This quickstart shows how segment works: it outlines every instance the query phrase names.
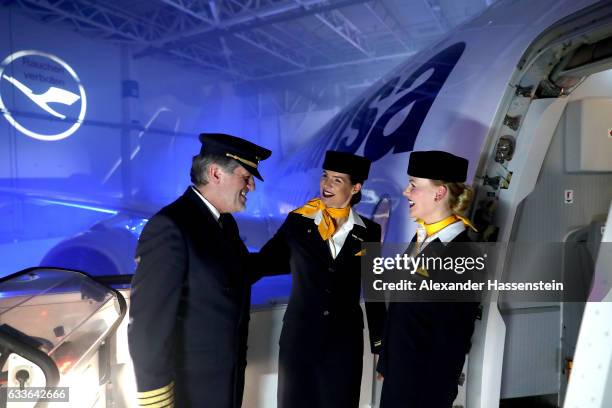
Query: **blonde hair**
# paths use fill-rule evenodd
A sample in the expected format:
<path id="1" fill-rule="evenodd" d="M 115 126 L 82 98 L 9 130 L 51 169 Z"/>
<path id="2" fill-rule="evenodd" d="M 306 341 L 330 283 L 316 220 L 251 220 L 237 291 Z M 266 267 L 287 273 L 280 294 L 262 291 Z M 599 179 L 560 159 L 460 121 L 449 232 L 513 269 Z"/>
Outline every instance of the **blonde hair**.
<path id="1" fill-rule="evenodd" d="M 443 186 L 447 187 L 448 202 L 451 212 L 455 214 L 462 215 L 470 206 L 473 196 L 473 191 L 471 187 L 463 183 L 455 182 L 447 182 L 440 180 L 430 180 L 436 187 Z"/>

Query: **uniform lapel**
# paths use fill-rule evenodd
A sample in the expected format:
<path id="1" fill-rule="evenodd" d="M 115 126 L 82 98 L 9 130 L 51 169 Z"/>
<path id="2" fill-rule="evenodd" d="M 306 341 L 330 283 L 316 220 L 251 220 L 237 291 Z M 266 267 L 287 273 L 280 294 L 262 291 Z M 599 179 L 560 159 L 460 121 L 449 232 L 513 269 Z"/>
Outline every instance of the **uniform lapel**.
<path id="1" fill-rule="evenodd" d="M 411 242 L 408 251 L 409 254 L 415 254 L 412 256 L 415 256 L 421 254 L 421 253 L 426 254 L 428 253 L 427 250 L 429 248 L 430 244 L 435 243 L 437 244 L 443 242 L 437 237 L 431 241 L 419 244 L 416 241 L 416 234 L 415 236 Z M 435 247 L 439 247 L 436 245 L 432 246 Z"/>
<path id="2" fill-rule="evenodd" d="M 366 228 L 359 225 L 355 224 L 352 229 L 349 233 L 340 252 L 335 259 L 336 263 L 342 258 L 356 256 L 361 250 L 361 244 L 366 241 Z"/>
<path id="3" fill-rule="evenodd" d="M 219 222 L 223 235 L 231 242 L 236 246 L 236 249 L 243 253 L 248 252 L 240 236 L 238 226 L 235 220 L 232 215 L 228 213 L 225 213 L 220 215 Z"/>
<path id="4" fill-rule="evenodd" d="M 194 210 L 198 216 L 193 222 L 202 224 L 201 231 L 201 238 L 199 245 L 208 247 L 213 246 L 213 251 L 218 251 L 219 256 L 226 255 L 228 260 L 228 267 L 226 272 L 226 276 L 229 281 L 234 283 L 239 281 L 240 277 L 235 275 L 241 272 L 242 257 L 247 251 L 239 235 L 237 225 L 231 214 L 223 214 L 225 226 L 222 228 L 220 222 L 216 220 L 214 216 L 210 210 L 198 195 L 189 187 L 183 196 L 186 196 L 194 206 Z"/>
<path id="5" fill-rule="evenodd" d="M 201 220 L 210 228 L 210 231 L 214 231 L 218 232 L 218 235 L 221 235 L 221 228 L 219 222 L 215 218 L 213 214 L 199 196 L 195 193 L 190 186 L 183 195 L 197 208 L 197 210 L 201 216 Z"/>
<path id="6" fill-rule="evenodd" d="M 331 254 L 328 243 L 322 239 L 318 230 L 318 226 L 315 224 L 314 219 L 305 216 L 301 216 L 300 220 L 302 221 L 300 228 L 303 232 L 306 238 L 306 242 L 313 247 L 313 252 L 322 256 L 331 261 L 332 259 Z"/>
<path id="7" fill-rule="evenodd" d="M 234 218 L 230 213 L 221 214 L 219 221 L 217 220 L 210 210 L 202 200 L 190 187 L 185 194 L 195 205 L 200 213 L 202 219 L 208 227 L 207 230 L 208 231 L 216 236 L 226 240 L 233 246 L 241 251 L 246 250 L 240 238 L 238 228 Z M 222 223 L 225 225 L 222 227 Z"/>

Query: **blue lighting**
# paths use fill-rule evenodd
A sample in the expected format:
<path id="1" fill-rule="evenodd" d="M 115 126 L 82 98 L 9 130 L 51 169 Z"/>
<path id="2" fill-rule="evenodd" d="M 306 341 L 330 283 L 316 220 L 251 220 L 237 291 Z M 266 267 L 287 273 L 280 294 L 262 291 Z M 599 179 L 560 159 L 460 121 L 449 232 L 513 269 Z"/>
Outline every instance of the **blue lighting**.
<path id="1" fill-rule="evenodd" d="M 118 214 L 118 211 L 100 207 L 88 205 L 73 203 L 63 201 L 48 199 L 39 199 L 39 201 L 46 203 L 52 204 L 56 204 L 62 206 L 75 208 L 110 214 L 114 215 Z"/>
<path id="2" fill-rule="evenodd" d="M 115 228 L 128 231 L 137 239 L 140 235 L 144 227 L 148 221 L 148 218 L 134 217 L 127 214 L 120 214 L 104 222 L 104 224 L 107 228 Z"/>

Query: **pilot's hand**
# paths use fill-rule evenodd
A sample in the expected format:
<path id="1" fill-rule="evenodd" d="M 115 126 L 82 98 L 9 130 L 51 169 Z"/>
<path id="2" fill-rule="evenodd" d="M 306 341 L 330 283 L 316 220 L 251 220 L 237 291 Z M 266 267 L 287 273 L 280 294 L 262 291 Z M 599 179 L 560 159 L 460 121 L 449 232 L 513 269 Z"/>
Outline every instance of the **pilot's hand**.
<path id="1" fill-rule="evenodd" d="M 376 378 L 378 381 L 382 381 L 384 380 L 384 376 L 380 373 L 377 372 Z"/>

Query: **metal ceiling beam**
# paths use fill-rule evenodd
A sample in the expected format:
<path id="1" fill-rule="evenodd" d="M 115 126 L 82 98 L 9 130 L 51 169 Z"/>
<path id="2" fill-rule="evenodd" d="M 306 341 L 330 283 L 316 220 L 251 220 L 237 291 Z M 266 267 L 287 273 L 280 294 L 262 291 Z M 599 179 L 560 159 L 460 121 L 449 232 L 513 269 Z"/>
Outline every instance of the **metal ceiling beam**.
<path id="1" fill-rule="evenodd" d="M 409 45 L 402 37 L 398 32 L 405 33 L 405 31 L 399 24 L 395 18 L 388 10 L 385 5 L 381 2 L 377 2 L 376 5 L 380 5 L 380 11 L 376 10 L 374 7 L 369 4 L 364 4 L 364 6 L 380 23 L 384 25 L 402 47 L 407 51 L 414 51 L 414 46 Z M 390 20 L 393 26 L 393 27 L 386 21 Z"/>
<path id="2" fill-rule="evenodd" d="M 292 2 L 270 7 L 260 8 L 254 7 L 248 9 L 248 13 L 241 13 L 232 16 L 220 15 L 220 20 L 217 24 L 197 28 L 168 35 L 158 41 L 155 45 L 168 45 L 179 42 L 188 41 L 191 37 L 203 35 L 220 35 L 244 31 L 269 25 L 306 17 L 307 16 L 366 2 L 371 0 L 338 0 L 330 3 L 326 0 L 303 0 L 302 4 Z M 167 4 L 175 2 L 177 0 L 162 0 Z M 220 5 L 226 4 L 217 2 L 217 6 Z M 310 7 L 305 10 L 305 6 Z"/>
<path id="3" fill-rule="evenodd" d="M 439 0 L 424 0 L 434 19 L 437 23 L 442 32 L 445 33 L 449 31 L 451 27 L 450 23 L 444 14 Z"/>
<path id="4" fill-rule="evenodd" d="M 214 24 L 215 26 L 219 24 L 220 22 L 220 18 L 218 8 L 216 1 L 217 0 L 209 0 L 208 4 L 209 6 L 210 12 L 213 18 Z"/>
<path id="5" fill-rule="evenodd" d="M 108 34 L 125 38 L 137 43 L 146 44 L 146 39 L 141 32 L 140 27 L 128 18 L 113 14 L 111 17 L 100 9 L 89 5 L 71 1 L 61 0 L 57 1 L 49 0 L 17 0 L 18 3 L 27 9 L 32 5 L 40 9 L 32 11 L 39 13 L 47 11 L 70 20 L 78 24 L 101 30 Z"/>
<path id="6" fill-rule="evenodd" d="M 304 69 L 288 71 L 261 76 L 256 76 L 251 79 L 255 81 L 299 75 L 340 68 L 368 63 L 397 59 L 405 59 L 417 53 L 414 51 L 410 52 L 406 52 L 368 58 L 364 58 L 347 61 L 342 62 L 309 67 Z"/>
<path id="7" fill-rule="evenodd" d="M 137 15 L 103 2 L 88 0 L 14 0 L 15 3 L 22 5 L 33 13 L 69 21 L 83 32 L 89 31 L 102 33 L 108 38 L 133 44 L 150 46 L 151 42 L 146 40 L 161 33 L 164 27 L 160 27 L 168 21 L 170 27 L 179 28 L 207 21 L 217 24 L 228 15 L 226 9 L 214 11 L 221 1 L 207 0 L 199 0 L 197 7 L 191 9 L 192 13 L 187 14 L 173 6 L 179 13 L 173 13 L 167 8 L 159 8 L 148 15 Z M 272 71 L 263 67 L 257 68 L 258 72 L 251 66 L 240 62 L 224 42 L 219 39 L 218 50 L 216 43 L 214 47 L 191 44 L 182 46 L 178 44 L 170 49 L 156 47 L 155 53 L 162 52 L 173 56 L 228 75 L 233 79 L 250 80 L 277 78 L 317 72 L 372 62 L 408 57 L 413 52 L 409 52 L 377 57 L 360 58 L 342 62 L 310 66 L 306 58 L 296 53 L 272 34 L 262 30 L 250 30 L 254 34 L 248 36 L 238 33 L 235 37 L 252 45 L 289 64 L 295 68 L 279 73 L 270 72 L 261 76 L 261 72 Z M 367 2 L 372 0 L 357 0 L 343 1 L 339 0 L 333 5 L 338 7 Z M 181 0 L 159 0 L 168 3 L 180 4 L 182 8 L 196 4 Z M 321 9 L 311 5 L 307 11 L 303 6 L 302 12 L 312 14 L 324 14 L 314 12 Z M 249 4 L 260 7 L 264 4 L 272 4 L 263 0 L 252 0 Z M 361 33 L 354 26 L 356 35 Z M 286 18 L 287 14 L 275 16 Z M 158 16 L 152 23 L 149 19 Z M 301 5 L 310 4 L 302 0 Z M 300 8 L 300 4 L 290 3 Z M 181 20 L 181 15 L 189 17 Z M 345 24 L 340 19 L 337 24 Z M 155 29 L 155 35 L 150 31 Z"/>
<path id="8" fill-rule="evenodd" d="M 334 32 L 347 42 L 366 56 L 370 57 L 374 54 L 368 49 L 364 36 L 352 22 L 337 9 L 333 9 L 324 12 L 316 13 L 315 17 Z M 293 0 L 297 3 L 301 5 L 306 9 L 311 8 L 306 4 L 305 0 Z"/>
<path id="9" fill-rule="evenodd" d="M 157 23 L 153 19 L 123 10 L 106 3 L 99 3 L 89 0 L 68 1 L 64 0 L 17 0 L 16 2 L 25 9 L 33 13 L 64 17 L 80 24 L 82 28 L 98 29 L 110 34 L 123 37 L 141 45 L 148 45 L 150 41 L 163 35 L 167 28 Z"/>
<path id="10" fill-rule="evenodd" d="M 159 0 L 164 4 L 171 6 L 185 14 L 186 14 L 208 24 L 211 26 L 215 26 L 215 21 L 207 16 L 205 16 L 201 10 L 196 11 L 189 7 L 184 0 Z M 187 2 L 192 6 L 198 3 L 191 2 Z"/>
<path id="11" fill-rule="evenodd" d="M 252 30 L 248 35 L 241 33 L 233 33 L 234 36 L 251 45 L 289 64 L 302 69 L 306 67 L 305 59 L 299 57 L 290 51 L 290 50 L 277 40 L 263 31 L 258 29 L 259 30 Z"/>
<path id="12" fill-rule="evenodd" d="M 251 30 L 248 36 L 241 33 L 234 33 L 233 35 L 237 38 L 275 57 L 287 63 L 299 68 L 304 68 L 305 64 L 304 59 L 299 57 L 284 45 L 274 38 L 266 33 L 262 30 Z M 181 0 L 161 0 L 166 4 L 176 8 L 182 12 L 186 12 Z M 200 13 L 189 12 L 191 16 L 199 19 L 203 22 L 209 24 L 216 24 Z"/>
<path id="13" fill-rule="evenodd" d="M 372 52 L 367 49 L 367 45 L 365 39 L 360 31 L 340 12 L 336 10 L 331 11 L 323 14 L 317 14 L 316 17 L 333 31 L 366 56 L 371 56 Z"/>
<path id="14" fill-rule="evenodd" d="M 245 5 L 242 11 L 249 10 L 249 13 L 237 13 L 238 15 L 223 19 L 221 16 L 223 9 L 231 10 L 230 4 L 230 0 L 218 2 L 212 1 L 208 4 L 212 3 L 216 13 L 219 17 L 217 21 L 208 18 L 186 6 L 183 0 L 159 0 L 162 2 L 207 24 L 207 26 L 197 28 L 189 31 L 176 33 L 168 36 L 160 40 L 160 45 L 164 45 L 179 40 L 216 31 L 227 30 L 235 26 L 242 25 L 247 25 L 252 22 L 260 20 L 264 20 L 268 17 L 287 12 L 289 9 L 285 5 L 269 7 L 261 9 L 257 7 L 249 9 Z M 325 0 L 310 0 L 319 3 Z M 232 10 L 222 14 L 232 14 Z"/>
<path id="15" fill-rule="evenodd" d="M 78 2 L 63 0 L 17 0 L 24 8 L 28 9 L 32 6 L 38 7 L 37 13 L 48 11 L 65 18 L 81 29 L 97 29 L 114 39 L 118 38 L 128 40 L 133 44 L 143 45 L 150 44 L 146 40 L 141 29 L 134 21 L 115 13 Z M 246 79 L 250 77 L 231 69 L 213 58 L 210 52 L 204 53 L 194 50 L 161 50 L 172 54 L 178 57 L 191 61 L 207 68 L 223 72 L 234 78 Z"/>
<path id="16" fill-rule="evenodd" d="M 274 25 L 272 29 L 279 31 L 282 35 L 298 44 L 304 49 L 308 49 L 308 50 L 318 54 L 320 56 L 329 61 L 333 61 L 333 58 L 329 55 L 325 53 L 315 46 L 308 44 L 296 34 L 292 33 L 287 29 L 280 25 Z"/>
<path id="17" fill-rule="evenodd" d="M 107 23 L 115 27 L 120 31 L 125 28 L 128 29 L 132 28 L 131 32 L 135 34 L 145 42 L 150 41 L 161 36 L 167 29 L 165 25 L 157 24 L 154 19 L 148 17 L 143 15 L 130 12 L 111 3 L 107 2 L 103 3 L 92 0 L 81 0 L 73 1 L 72 2 L 77 10 L 79 9 L 83 10 L 87 9 L 104 18 Z"/>

